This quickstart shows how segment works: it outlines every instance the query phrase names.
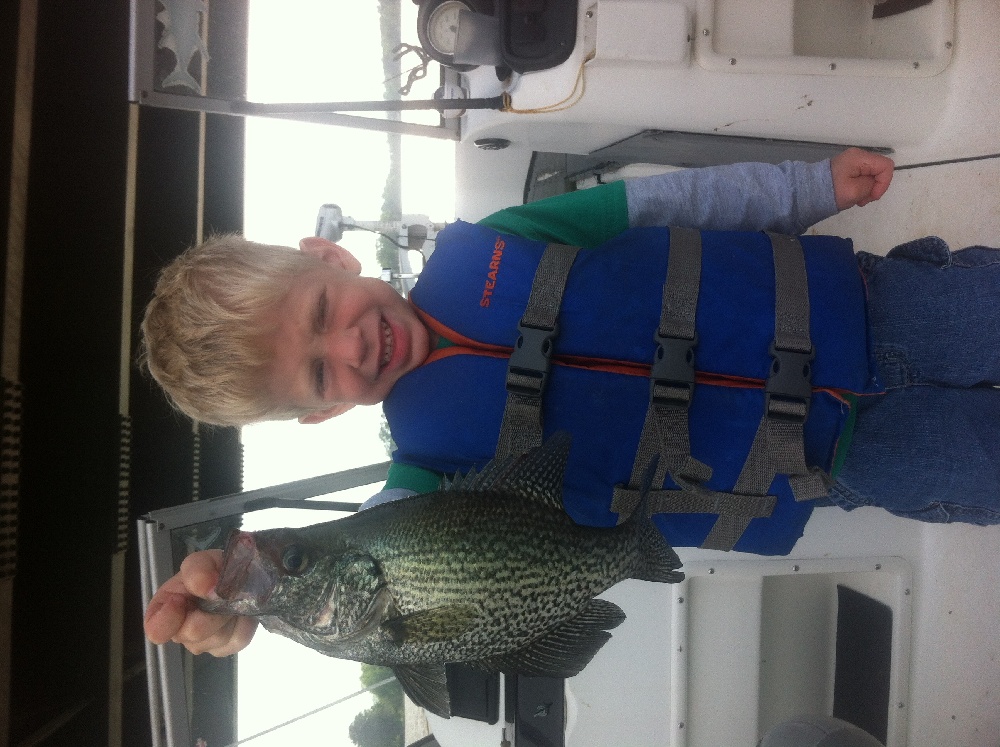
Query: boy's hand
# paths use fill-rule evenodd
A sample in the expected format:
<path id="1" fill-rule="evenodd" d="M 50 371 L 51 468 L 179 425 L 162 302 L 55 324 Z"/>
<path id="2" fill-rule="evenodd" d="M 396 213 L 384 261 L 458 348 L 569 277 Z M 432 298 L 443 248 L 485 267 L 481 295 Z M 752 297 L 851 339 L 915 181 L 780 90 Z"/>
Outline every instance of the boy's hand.
<path id="1" fill-rule="evenodd" d="M 218 580 L 222 562 L 222 552 L 218 550 L 207 550 L 190 554 L 182 563 L 179 573 L 166 581 L 151 598 L 145 614 L 144 627 L 147 638 L 156 645 L 171 640 L 184 646 L 193 654 L 208 653 L 218 657 L 228 656 L 245 648 L 253 637 L 258 621 L 253 617 L 210 614 L 199 609 L 196 602 L 200 598 L 209 598 Z"/>
<path id="2" fill-rule="evenodd" d="M 855 205 L 862 206 L 881 198 L 890 185 L 894 168 L 894 162 L 885 156 L 855 148 L 849 148 L 831 159 L 831 168 L 836 203 L 838 210 L 844 210 Z"/>

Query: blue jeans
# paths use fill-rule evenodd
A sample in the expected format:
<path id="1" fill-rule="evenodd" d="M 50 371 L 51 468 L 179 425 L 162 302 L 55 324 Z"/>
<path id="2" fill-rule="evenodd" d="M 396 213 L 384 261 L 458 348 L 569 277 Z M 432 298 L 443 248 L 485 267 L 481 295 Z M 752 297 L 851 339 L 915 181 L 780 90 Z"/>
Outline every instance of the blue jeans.
<path id="1" fill-rule="evenodd" d="M 930 237 L 896 247 L 885 257 L 860 252 L 858 260 L 868 288 L 870 320 L 878 375 L 887 393 L 862 398 L 851 447 L 830 495 L 830 501 L 848 510 L 863 505 L 880 506 L 894 514 L 931 522 L 961 521 L 976 524 L 1000 524 L 1000 379 L 1000 250 L 977 246 L 952 253 L 941 239 Z"/>

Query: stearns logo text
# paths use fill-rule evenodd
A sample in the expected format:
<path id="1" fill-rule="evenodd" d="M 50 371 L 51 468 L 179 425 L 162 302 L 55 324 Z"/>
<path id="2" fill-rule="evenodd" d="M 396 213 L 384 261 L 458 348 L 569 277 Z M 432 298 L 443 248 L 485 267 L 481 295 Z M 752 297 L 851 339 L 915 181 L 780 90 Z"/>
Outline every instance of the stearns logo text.
<path id="1" fill-rule="evenodd" d="M 492 258 L 484 285 L 482 296 L 480 302 L 480 306 L 484 308 L 489 307 L 490 303 L 490 298 L 493 294 L 496 283 L 505 244 L 504 240 L 498 237 L 495 243 Z"/>

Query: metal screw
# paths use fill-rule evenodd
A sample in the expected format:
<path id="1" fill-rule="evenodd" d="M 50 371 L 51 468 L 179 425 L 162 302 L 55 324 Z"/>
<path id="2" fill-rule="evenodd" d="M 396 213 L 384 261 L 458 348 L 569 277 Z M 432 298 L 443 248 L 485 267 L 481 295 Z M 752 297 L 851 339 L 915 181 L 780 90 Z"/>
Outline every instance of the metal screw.
<path id="1" fill-rule="evenodd" d="M 830 63 L 829 66 L 829 68 L 831 71 L 836 69 L 837 66 L 836 63 Z"/>
<path id="2" fill-rule="evenodd" d="M 684 602 L 684 598 L 683 597 L 679 597 L 678 599 L 678 603 L 682 603 Z"/>
<path id="3" fill-rule="evenodd" d="M 793 564 L 792 569 L 794 572 L 798 572 L 800 570 L 800 566 L 798 565 L 794 565 Z"/>
<path id="4" fill-rule="evenodd" d="M 730 58 L 729 63 L 732 66 L 736 65 L 737 61 L 736 58 Z"/>
<path id="5" fill-rule="evenodd" d="M 702 35 L 707 37 L 708 36 L 710 35 L 710 31 L 708 28 L 704 28 L 702 31 Z"/>
<path id="6" fill-rule="evenodd" d="M 908 588 L 904 590 L 904 595 L 910 595 L 910 589 Z"/>
<path id="7" fill-rule="evenodd" d="M 708 573 L 711 575 L 715 573 L 715 569 L 713 568 L 709 568 Z"/>
<path id="8" fill-rule="evenodd" d="M 879 562 L 878 564 L 875 565 L 875 570 L 881 570 L 882 566 Z"/>
<path id="9" fill-rule="evenodd" d="M 593 18 L 594 13 L 593 12 L 592 10 L 588 10 L 585 15 L 587 19 Z"/>
<path id="10" fill-rule="evenodd" d="M 920 63 L 918 62 L 913 62 L 912 66 L 913 66 L 914 69 L 918 69 L 920 65 Z"/>
<path id="11" fill-rule="evenodd" d="M 945 46 L 947 49 L 951 49 L 953 45 L 954 44 L 950 41 L 946 41 Z"/>

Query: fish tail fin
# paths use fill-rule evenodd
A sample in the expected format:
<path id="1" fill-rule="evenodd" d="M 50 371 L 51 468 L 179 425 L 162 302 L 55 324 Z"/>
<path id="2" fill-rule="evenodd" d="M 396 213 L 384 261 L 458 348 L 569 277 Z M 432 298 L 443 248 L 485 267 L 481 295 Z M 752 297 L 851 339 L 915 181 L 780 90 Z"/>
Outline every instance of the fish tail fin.
<path id="1" fill-rule="evenodd" d="M 165 77 L 160 85 L 163 89 L 173 86 L 180 86 L 188 88 L 200 94 L 202 93 L 202 85 L 191 75 L 187 71 L 178 67 Z"/>
<path id="2" fill-rule="evenodd" d="M 640 552 L 638 554 L 636 566 L 631 576 L 634 579 L 665 583 L 676 583 L 684 579 L 684 573 L 678 570 L 682 565 L 680 559 L 653 522 L 648 510 L 649 498 L 654 478 L 659 462 L 659 455 L 655 454 L 651 459 L 644 475 L 639 504 L 629 518 L 628 522 L 638 524 Z"/>
<path id="3" fill-rule="evenodd" d="M 680 569 L 682 564 L 677 554 L 650 519 L 646 518 L 646 525 L 640 531 L 640 551 L 636 566 L 630 576 L 634 579 L 665 583 L 676 583 L 684 580 L 684 574 Z"/>

